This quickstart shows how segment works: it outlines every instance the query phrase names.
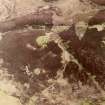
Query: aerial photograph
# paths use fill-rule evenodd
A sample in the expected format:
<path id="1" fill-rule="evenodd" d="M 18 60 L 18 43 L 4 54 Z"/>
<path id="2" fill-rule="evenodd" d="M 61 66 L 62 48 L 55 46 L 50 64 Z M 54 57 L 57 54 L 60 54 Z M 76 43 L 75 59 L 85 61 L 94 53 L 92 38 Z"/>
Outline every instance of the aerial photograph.
<path id="1" fill-rule="evenodd" d="M 105 105 L 105 0 L 0 0 L 0 105 Z"/>

